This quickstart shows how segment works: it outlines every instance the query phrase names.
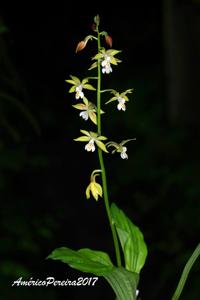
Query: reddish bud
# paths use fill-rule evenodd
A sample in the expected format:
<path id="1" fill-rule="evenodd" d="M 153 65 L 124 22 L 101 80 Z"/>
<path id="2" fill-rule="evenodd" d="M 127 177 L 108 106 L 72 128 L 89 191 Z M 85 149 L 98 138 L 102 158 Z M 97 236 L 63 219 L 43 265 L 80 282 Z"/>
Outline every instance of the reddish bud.
<path id="1" fill-rule="evenodd" d="M 107 35 L 105 37 L 105 42 L 110 46 L 108 47 L 112 47 L 112 45 L 113 41 L 111 36 Z"/>
<path id="2" fill-rule="evenodd" d="M 86 42 L 84 41 L 80 41 L 77 46 L 75 51 L 76 53 L 84 49 L 86 45 Z"/>

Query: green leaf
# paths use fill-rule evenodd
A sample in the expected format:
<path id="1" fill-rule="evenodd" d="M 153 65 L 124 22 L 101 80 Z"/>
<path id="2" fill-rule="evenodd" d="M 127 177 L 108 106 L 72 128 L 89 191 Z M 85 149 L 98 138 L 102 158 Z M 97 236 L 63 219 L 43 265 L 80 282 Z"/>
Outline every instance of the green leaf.
<path id="1" fill-rule="evenodd" d="M 111 212 L 114 224 L 115 224 L 118 236 L 123 250 L 125 262 L 126 269 L 133 272 L 139 273 L 145 262 L 147 254 L 147 248 L 144 240 L 143 235 L 139 228 L 133 224 L 129 218 L 125 215 L 125 213 L 114 204 L 112 204 L 111 207 Z"/>
<path id="2" fill-rule="evenodd" d="M 118 268 L 113 265 L 107 253 L 101 251 L 97 251 L 93 250 L 87 248 L 76 251 L 70 249 L 66 247 L 62 247 L 54 250 L 47 258 L 48 259 L 59 260 L 67 264 L 73 268 L 86 273 L 91 273 L 97 276 L 102 276 L 106 279 L 113 289 L 117 297 L 117 300 L 136 300 L 136 291 L 138 283 L 139 278 L 138 274 L 128 271 L 123 268 Z"/>
<path id="3" fill-rule="evenodd" d="M 190 271 L 197 258 L 200 256 L 200 244 L 198 244 L 198 245 L 185 266 L 183 271 L 179 282 L 174 294 L 172 298 L 172 300 L 178 300 L 181 294 L 184 287 Z"/>
<path id="4" fill-rule="evenodd" d="M 118 268 L 114 267 L 112 271 L 106 275 L 104 275 L 104 277 L 109 283 L 115 292 L 116 296 L 117 296 L 117 300 L 136 300 L 136 293 L 139 277 L 139 275 L 135 273 L 127 271 L 126 269 L 122 268 Z"/>
<path id="5" fill-rule="evenodd" d="M 98 276 L 102 276 L 106 275 L 112 271 L 113 267 L 113 265 L 107 253 L 106 253 L 99 251 L 95 251 L 87 248 L 76 251 L 70 249 L 65 247 L 61 247 L 54 250 L 47 258 L 49 258 L 55 260 L 59 260 L 65 263 L 66 263 L 73 268 L 79 270 L 83 272 L 91 273 Z"/>

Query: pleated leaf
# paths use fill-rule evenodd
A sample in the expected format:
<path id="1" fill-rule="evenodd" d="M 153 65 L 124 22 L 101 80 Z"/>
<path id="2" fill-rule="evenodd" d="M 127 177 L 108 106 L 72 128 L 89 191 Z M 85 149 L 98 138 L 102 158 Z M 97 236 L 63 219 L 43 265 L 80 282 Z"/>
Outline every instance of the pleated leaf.
<path id="1" fill-rule="evenodd" d="M 136 300 L 136 291 L 138 283 L 139 278 L 138 274 L 128 271 L 121 267 L 120 268 L 114 267 L 107 253 L 100 251 L 96 251 L 86 248 L 75 251 L 71 249 L 65 247 L 61 247 L 56 249 L 47 257 L 48 259 L 59 260 L 67 264 L 73 268 L 86 273 L 91 273 L 97 276 L 103 276 L 108 282 L 112 288 L 115 293 L 117 300 Z"/>
<path id="2" fill-rule="evenodd" d="M 104 275 L 104 277 L 109 283 L 113 289 L 117 297 L 117 300 L 136 300 L 136 293 L 139 276 L 138 274 L 131 272 L 130 272 L 123 268 L 118 268 L 114 267 L 112 271 L 106 275 Z"/>
<path id="3" fill-rule="evenodd" d="M 108 273 L 113 269 L 113 265 L 107 253 L 99 251 L 95 251 L 87 248 L 81 249 L 77 251 L 72 250 L 66 247 L 62 247 L 54 250 L 47 258 L 49 258 L 55 260 L 59 260 L 65 263 L 66 263 L 73 268 L 83 272 L 91 273 L 98 276 L 102 276 L 107 274 Z"/>
<path id="4" fill-rule="evenodd" d="M 138 227 L 133 224 L 131 220 L 127 217 L 123 211 L 116 206 L 116 204 L 111 204 L 111 212 L 113 221 L 116 227 L 117 232 L 121 245 L 124 255 L 126 269 L 139 274 L 143 266 L 144 266 L 147 255 L 147 247 L 142 233 Z"/>

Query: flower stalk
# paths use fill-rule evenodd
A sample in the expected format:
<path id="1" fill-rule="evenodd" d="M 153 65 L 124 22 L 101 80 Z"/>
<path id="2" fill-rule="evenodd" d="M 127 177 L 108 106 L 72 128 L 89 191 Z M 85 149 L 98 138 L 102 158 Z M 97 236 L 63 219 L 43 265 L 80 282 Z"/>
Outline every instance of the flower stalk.
<path id="1" fill-rule="evenodd" d="M 102 150 L 98 147 L 98 154 L 101 171 L 102 178 L 103 194 L 104 201 L 107 215 L 109 222 L 112 234 L 114 244 L 117 263 L 118 267 L 122 266 L 121 265 L 121 260 L 120 249 L 116 231 L 115 227 L 112 221 L 108 194 L 106 173 L 103 156 Z M 97 64 L 98 79 L 97 80 L 97 131 L 99 136 L 101 136 L 101 63 L 100 59 L 98 59 Z M 99 53 L 101 49 L 100 36 L 99 28 L 98 24 L 96 24 L 97 38 L 98 49 L 98 53 Z"/>

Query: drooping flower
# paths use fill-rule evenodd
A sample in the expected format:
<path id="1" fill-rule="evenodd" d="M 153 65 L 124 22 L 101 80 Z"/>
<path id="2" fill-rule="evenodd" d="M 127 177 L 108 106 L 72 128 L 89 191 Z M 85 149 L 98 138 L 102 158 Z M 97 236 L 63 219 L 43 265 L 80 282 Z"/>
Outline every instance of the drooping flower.
<path id="1" fill-rule="evenodd" d="M 107 143 L 106 146 L 109 147 L 111 146 L 114 147 L 114 150 L 112 150 L 112 154 L 116 152 L 120 153 L 121 158 L 124 159 L 128 159 L 127 149 L 128 148 L 124 146 L 126 143 L 132 140 L 135 140 L 135 137 L 134 139 L 130 139 L 124 140 L 120 143 L 117 143 L 112 141 Z"/>
<path id="2" fill-rule="evenodd" d="M 133 89 L 129 89 L 125 91 L 121 93 L 120 93 L 114 90 L 111 90 L 111 93 L 115 96 L 113 97 L 108 101 L 105 103 L 107 104 L 111 102 L 116 101 L 118 102 L 117 107 L 118 111 L 119 110 L 125 111 L 126 109 L 126 102 L 130 100 L 128 99 L 127 95 L 128 93 L 132 93 Z"/>
<path id="3" fill-rule="evenodd" d="M 89 79 L 87 78 L 85 78 L 81 81 L 78 77 L 70 75 L 71 79 L 65 80 L 68 83 L 72 84 L 72 86 L 69 90 L 69 93 L 71 93 L 75 92 L 75 98 L 77 99 L 81 98 L 82 99 L 84 98 L 84 94 L 83 89 L 92 90 L 96 90 L 92 85 L 88 83 Z"/>
<path id="4" fill-rule="evenodd" d="M 90 131 L 90 132 L 83 130 L 79 130 L 85 135 L 80 137 L 79 137 L 73 140 L 75 141 L 86 142 L 88 142 L 85 146 L 85 150 L 89 152 L 94 152 L 96 148 L 95 145 L 95 144 L 103 151 L 107 153 L 109 153 L 108 152 L 105 145 L 102 141 L 108 139 L 104 136 L 100 136 L 96 133 Z"/>
<path id="5" fill-rule="evenodd" d="M 99 53 L 95 55 L 92 59 L 93 60 L 100 60 L 102 68 L 102 73 L 104 73 L 108 74 L 112 72 L 112 68 L 111 65 L 116 65 L 122 61 L 115 57 L 114 56 L 122 51 L 113 49 L 105 50 L 105 48 L 102 48 Z M 94 62 L 89 69 L 90 70 L 96 67 L 97 67 L 97 62 Z"/>
<path id="6" fill-rule="evenodd" d="M 87 186 L 86 191 L 86 198 L 89 199 L 91 193 L 93 197 L 94 197 L 97 202 L 98 200 L 99 195 L 101 198 L 103 193 L 103 192 L 102 188 L 100 184 L 96 182 L 96 176 L 98 176 L 101 171 L 102 170 L 94 170 L 91 175 L 90 180 L 90 184 Z"/>
<path id="7" fill-rule="evenodd" d="M 86 97 L 83 97 L 83 103 L 79 103 L 75 105 L 71 105 L 75 108 L 81 111 L 79 115 L 80 116 L 85 120 L 91 119 L 91 121 L 95 124 L 97 124 L 97 118 L 96 114 L 97 110 L 96 106 L 91 102 L 88 101 Z M 101 109 L 101 113 L 105 113 L 102 111 Z"/>

